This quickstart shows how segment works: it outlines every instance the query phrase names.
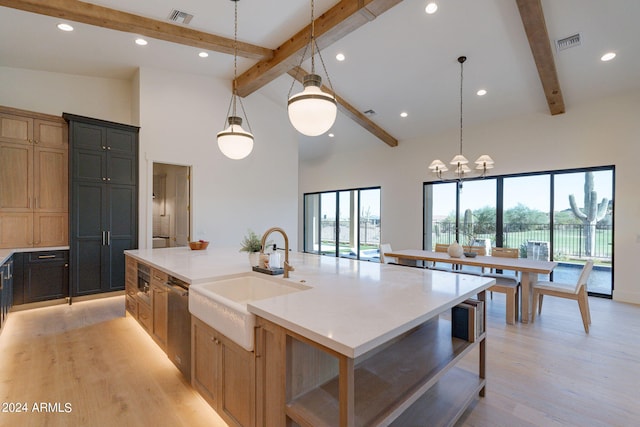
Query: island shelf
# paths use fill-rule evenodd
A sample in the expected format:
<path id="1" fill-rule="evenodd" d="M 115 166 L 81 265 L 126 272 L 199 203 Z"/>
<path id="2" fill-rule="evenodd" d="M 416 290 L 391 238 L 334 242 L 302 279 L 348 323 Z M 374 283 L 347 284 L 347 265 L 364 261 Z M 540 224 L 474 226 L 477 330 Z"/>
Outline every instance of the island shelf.
<path id="1" fill-rule="evenodd" d="M 277 360 L 277 355 L 271 354 L 262 359 L 263 366 L 261 372 L 270 372 L 270 384 L 279 377 L 272 372 L 281 369 L 280 384 L 268 391 L 280 390 L 285 395 L 268 399 L 261 412 L 267 418 L 289 426 L 338 426 L 419 425 L 444 426 L 453 425 L 476 396 L 484 396 L 486 332 L 482 332 L 473 342 L 452 337 L 449 315 L 436 316 L 396 338 L 354 359 L 335 351 L 264 319 L 259 319 L 261 350 L 275 350 L 285 360 Z M 478 372 L 471 372 L 456 366 L 461 359 L 475 349 L 479 351 Z M 284 405 L 282 417 L 273 411 L 279 403 Z M 480 300 L 484 300 L 485 291 L 478 294 Z M 259 389 L 261 381 L 258 377 Z"/>

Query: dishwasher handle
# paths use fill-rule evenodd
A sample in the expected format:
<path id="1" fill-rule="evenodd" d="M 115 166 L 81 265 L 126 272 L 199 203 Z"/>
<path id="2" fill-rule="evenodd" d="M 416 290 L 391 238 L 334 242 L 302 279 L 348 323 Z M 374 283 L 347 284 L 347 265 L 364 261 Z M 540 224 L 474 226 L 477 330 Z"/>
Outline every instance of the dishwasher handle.
<path id="1" fill-rule="evenodd" d="M 181 297 L 185 297 L 189 295 L 189 292 L 188 287 L 186 287 L 180 284 L 173 282 L 169 281 L 165 283 L 165 285 L 169 291 L 176 293 Z"/>

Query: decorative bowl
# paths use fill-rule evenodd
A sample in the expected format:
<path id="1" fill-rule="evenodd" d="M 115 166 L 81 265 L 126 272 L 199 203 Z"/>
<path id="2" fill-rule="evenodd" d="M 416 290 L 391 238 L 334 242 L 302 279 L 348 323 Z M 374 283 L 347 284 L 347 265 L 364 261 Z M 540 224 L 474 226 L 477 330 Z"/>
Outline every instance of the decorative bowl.
<path id="1" fill-rule="evenodd" d="M 209 244 L 209 241 L 205 241 L 199 240 L 201 241 L 197 241 L 189 242 L 189 246 L 191 250 L 203 250 L 207 248 Z"/>
<path id="2" fill-rule="evenodd" d="M 477 255 L 477 253 L 475 252 L 464 252 L 464 256 L 470 258 L 475 258 Z"/>

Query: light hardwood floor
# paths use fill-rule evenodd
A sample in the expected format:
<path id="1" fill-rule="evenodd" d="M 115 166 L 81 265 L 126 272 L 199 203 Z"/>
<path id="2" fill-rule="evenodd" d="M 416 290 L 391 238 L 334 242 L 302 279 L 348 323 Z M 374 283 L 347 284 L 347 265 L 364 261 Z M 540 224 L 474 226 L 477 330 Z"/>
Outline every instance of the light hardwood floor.
<path id="1" fill-rule="evenodd" d="M 179 372 L 133 319 L 124 315 L 124 296 L 12 313 L 0 340 L 0 396 L 3 402 L 27 402 L 30 412 L 13 414 L 0 412 L 0 426 L 137 426 L 225 426 L 215 412 L 182 379 Z M 593 324 L 589 334 L 584 333 L 576 302 L 546 297 L 542 314 L 534 324 L 506 325 L 504 321 L 504 295 L 495 294 L 493 300 L 488 301 L 487 397 L 477 400 L 456 426 L 492 427 L 501 426 L 631 426 L 640 423 L 640 406 L 637 393 L 640 376 L 640 307 L 590 297 Z M 37 402 L 71 404 L 71 413 L 32 413 L 32 405 Z M 470 357 L 462 363 L 472 370 L 478 362 Z"/>

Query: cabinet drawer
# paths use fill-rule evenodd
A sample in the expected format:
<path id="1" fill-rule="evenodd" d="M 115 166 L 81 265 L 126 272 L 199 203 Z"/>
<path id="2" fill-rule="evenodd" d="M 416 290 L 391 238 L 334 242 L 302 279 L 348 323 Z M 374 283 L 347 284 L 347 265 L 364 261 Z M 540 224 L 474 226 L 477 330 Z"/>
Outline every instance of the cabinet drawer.
<path id="1" fill-rule="evenodd" d="M 152 282 L 161 286 L 168 282 L 168 277 L 167 273 L 157 269 L 152 269 L 151 272 L 151 278 Z"/>
<path id="2" fill-rule="evenodd" d="M 138 291 L 138 290 L 137 286 L 131 284 L 127 282 L 125 287 L 126 293 L 127 296 L 133 298 L 134 300 Z"/>
<path id="3" fill-rule="evenodd" d="M 59 250 L 55 251 L 44 251 L 30 252 L 28 255 L 28 262 L 31 263 L 64 261 L 68 261 L 68 251 L 64 250 Z"/>
<path id="4" fill-rule="evenodd" d="M 143 303 L 138 303 L 138 320 L 143 327 L 149 331 L 151 327 L 152 322 L 151 313 L 151 308 Z"/>

